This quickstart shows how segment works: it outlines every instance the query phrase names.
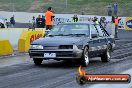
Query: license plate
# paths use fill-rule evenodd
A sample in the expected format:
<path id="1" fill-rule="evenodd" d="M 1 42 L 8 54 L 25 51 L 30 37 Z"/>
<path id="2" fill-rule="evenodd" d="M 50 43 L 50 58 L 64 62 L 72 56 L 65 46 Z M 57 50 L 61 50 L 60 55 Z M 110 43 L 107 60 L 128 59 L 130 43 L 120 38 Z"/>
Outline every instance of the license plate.
<path id="1" fill-rule="evenodd" d="M 53 57 L 51 58 L 56 57 L 56 53 L 44 53 L 44 57 L 49 58 L 50 58 Z"/>

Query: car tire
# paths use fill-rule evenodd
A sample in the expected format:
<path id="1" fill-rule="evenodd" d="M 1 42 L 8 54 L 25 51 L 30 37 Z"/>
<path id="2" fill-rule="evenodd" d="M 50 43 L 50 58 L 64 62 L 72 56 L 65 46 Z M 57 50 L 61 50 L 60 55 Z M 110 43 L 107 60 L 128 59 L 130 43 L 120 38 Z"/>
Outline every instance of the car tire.
<path id="1" fill-rule="evenodd" d="M 87 67 L 89 63 L 89 53 L 88 55 L 89 51 L 88 53 L 88 47 L 85 47 L 83 51 L 82 58 L 81 57 L 81 62 L 82 66 Z"/>
<path id="2" fill-rule="evenodd" d="M 43 60 L 44 59 L 34 58 L 33 57 L 34 64 L 37 65 L 41 65 Z"/>
<path id="3" fill-rule="evenodd" d="M 112 51 L 111 45 L 108 45 L 106 50 L 105 51 L 103 55 L 101 55 L 101 61 L 104 62 L 109 62 L 111 57 L 111 49 Z"/>

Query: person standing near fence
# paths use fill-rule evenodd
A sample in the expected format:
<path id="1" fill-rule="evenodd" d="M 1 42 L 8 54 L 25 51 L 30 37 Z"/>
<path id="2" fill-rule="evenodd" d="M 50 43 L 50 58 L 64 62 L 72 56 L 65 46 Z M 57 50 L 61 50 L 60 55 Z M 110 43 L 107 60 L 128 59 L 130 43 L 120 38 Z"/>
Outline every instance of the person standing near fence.
<path id="1" fill-rule="evenodd" d="M 100 24 L 104 27 L 102 28 L 106 28 L 106 18 L 105 17 L 101 17 L 100 20 Z"/>
<path id="2" fill-rule="evenodd" d="M 34 30 L 36 26 L 36 21 L 34 16 L 33 15 L 32 22 L 32 26 Z"/>
<path id="3" fill-rule="evenodd" d="M 99 24 L 98 18 L 96 17 L 94 17 L 92 21 L 96 24 Z"/>
<path id="4" fill-rule="evenodd" d="M 9 23 L 8 23 L 7 19 L 5 19 L 5 23 L 7 28 L 9 27 Z"/>
<path id="5" fill-rule="evenodd" d="M 11 27 L 13 28 L 15 24 L 14 14 L 10 19 Z"/>
<path id="6" fill-rule="evenodd" d="M 120 20 L 122 20 L 118 18 L 118 16 L 114 19 L 115 25 L 115 38 L 118 38 L 118 34 L 117 36 L 118 30 L 118 26 Z"/>
<path id="7" fill-rule="evenodd" d="M 74 15 L 74 17 L 72 17 L 72 21 L 74 22 L 78 22 L 79 21 L 77 15 Z"/>
<path id="8" fill-rule="evenodd" d="M 114 38 L 115 36 L 115 18 L 116 17 L 112 16 L 111 23 L 112 27 L 111 25 L 112 29 L 111 27 L 112 32 L 113 33 L 111 33 Z"/>
<path id="9" fill-rule="evenodd" d="M 51 30 L 53 25 L 53 18 L 55 17 L 53 11 L 52 12 L 52 7 L 49 7 L 45 14 L 45 18 L 46 26 L 46 30 Z"/>
<path id="10" fill-rule="evenodd" d="M 37 28 L 42 28 L 42 23 L 43 25 L 42 20 L 42 18 L 40 14 L 36 20 L 37 26 Z"/>
<path id="11" fill-rule="evenodd" d="M 117 16 L 118 10 L 118 4 L 116 2 L 113 6 L 114 11 L 114 15 Z"/>
<path id="12" fill-rule="evenodd" d="M 110 3 L 107 7 L 107 10 L 108 16 L 112 16 L 112 7 Z"/>
<path id="13" fill-rule="evenodd" d="M 45 16 L 42 15 L 42 28 L 45 28 Z"/>

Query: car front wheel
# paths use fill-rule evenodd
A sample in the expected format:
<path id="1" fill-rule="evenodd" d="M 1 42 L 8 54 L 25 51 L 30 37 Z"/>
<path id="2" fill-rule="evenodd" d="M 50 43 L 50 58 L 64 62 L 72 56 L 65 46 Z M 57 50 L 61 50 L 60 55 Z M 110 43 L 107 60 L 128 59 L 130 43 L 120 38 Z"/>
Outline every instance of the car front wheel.
<path id="1" fill-rule="evenodd" d="M 41 65 L 41 64 L 43 60 L 44 59 L 34 58 L 33 57 L 34 64 L 37 65 Z"/>
<path id="2" fill-rule="evenodd" d="M 85 47 L 83 51 L 82 57 L 81 60 L 82 66 L 84 66 L 84 67 L 88 66 L 89 62 L 88 47 Z"/>

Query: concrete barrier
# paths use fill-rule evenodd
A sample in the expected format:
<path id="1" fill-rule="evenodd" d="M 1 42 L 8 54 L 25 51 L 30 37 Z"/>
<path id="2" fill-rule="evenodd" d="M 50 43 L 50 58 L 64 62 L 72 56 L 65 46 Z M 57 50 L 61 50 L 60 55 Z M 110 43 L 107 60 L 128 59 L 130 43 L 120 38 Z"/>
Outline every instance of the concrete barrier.
<path id="1" fill-rule="evenodd" d="M 32 30 L 28 31 L 24 31 L 21 35 L 18 41 L 18 51 L 21 52 L 28 52 L 28 50 L 30 46 L 30 45 L 34 40 L 39 39 L 39 38 L 44 36 L 45 32 L 45 30 L 42 30 L 38 29 L 33 31 Z"/>
<path id="2" fill-rule="evenodd" d="M 10 40 L 0 40 L 0 56 L 13 54 L 13 48 L 9 41 Z"/>
<path id="3" fill-rule="evenodd" d="M 12 45 L 14 50 L 19 50 L 17 49 L 18 45 L 18 41 L 20 37 L 20 35 L 21 35 L 23 31 L 28 30 L 28 28 L 7 28 L 5 29 L 0 29 L 0 40 L 9 40 L 11 44 Z"/>

